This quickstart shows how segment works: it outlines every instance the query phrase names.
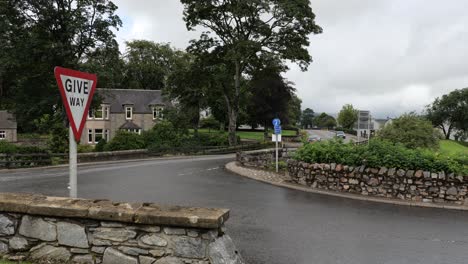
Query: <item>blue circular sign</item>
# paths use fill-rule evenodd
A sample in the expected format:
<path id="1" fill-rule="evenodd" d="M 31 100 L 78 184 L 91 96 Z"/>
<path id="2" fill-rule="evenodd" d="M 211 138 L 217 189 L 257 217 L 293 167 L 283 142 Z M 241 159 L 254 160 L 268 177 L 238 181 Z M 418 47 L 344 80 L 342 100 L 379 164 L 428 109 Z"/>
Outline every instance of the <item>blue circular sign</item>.
<path id="1" fill-rule="evenodd" d="M 272 122 L 273 126 L 277 127 L 278 126 L 282 123 L 281 122 L 279 118 L 274 118 Z"/>

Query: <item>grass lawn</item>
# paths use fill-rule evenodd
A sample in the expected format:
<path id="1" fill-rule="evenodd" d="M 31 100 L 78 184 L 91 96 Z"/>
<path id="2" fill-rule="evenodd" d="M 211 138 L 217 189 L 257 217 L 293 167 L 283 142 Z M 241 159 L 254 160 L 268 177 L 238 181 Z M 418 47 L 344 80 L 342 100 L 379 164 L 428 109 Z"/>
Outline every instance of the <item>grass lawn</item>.
<path id="1" fill-rule="evenodd" d="M 451 140 L 441 140 L 440 143 L 440 153 L 446 154 L 449 155 L 468 155 L 468 144 L 465 142 L 459 142 Z"/>
<path id="2" fill-rule="evenodd" d="M 261 141 L 263 141 L 263 131 L 237 131 L 236 134 L 242 139 L 251 139 Z M 292 130 L 283 130 L 281 135 L 288 136 L 294 136 L 296 135 L 296 131 Z M 212 133 L 216 133 L 220 132 L 218 130 L 200 129 L 199 128 L 199 133 L 207 133 L 211 132 Z M 269 135 L 271 136 L 271 131 L 269 131 Z M 191 133 L 194 130 L 190 130 Z"/>

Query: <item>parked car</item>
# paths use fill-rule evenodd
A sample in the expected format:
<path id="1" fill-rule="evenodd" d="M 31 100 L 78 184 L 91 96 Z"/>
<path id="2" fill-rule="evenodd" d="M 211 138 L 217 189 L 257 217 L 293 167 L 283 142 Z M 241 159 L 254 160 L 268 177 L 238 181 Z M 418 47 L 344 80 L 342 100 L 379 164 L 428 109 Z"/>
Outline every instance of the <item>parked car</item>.
<path id="1" fill-rule="evenodd" d="M 317 142 L 321 141 L 321 138 L 319 136 L 313 135 L 308 137 L 308 142 L 310 143 Z"/>
<path id="2" fill-rule="evenodd" d="M 335 137 L 344 139 L 346 138 L 346 134 L 342 131 L 336 131 Z"/>

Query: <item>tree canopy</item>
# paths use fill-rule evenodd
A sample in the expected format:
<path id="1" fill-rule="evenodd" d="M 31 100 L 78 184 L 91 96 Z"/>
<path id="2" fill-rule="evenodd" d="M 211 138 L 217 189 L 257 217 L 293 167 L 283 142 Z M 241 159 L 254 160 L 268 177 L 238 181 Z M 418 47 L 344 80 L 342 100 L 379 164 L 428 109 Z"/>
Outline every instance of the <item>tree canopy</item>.
<path id="1" fill-rule="evenodd" d="M 463 89 L 455 90 L 439 98 L 439 97 L 434 100 L 434 102 L 426 107 L 427 118 L 431 121 L 434 126 L 440 128 L 443 132 L 446 139 L 449 139 L 452 132 L 454 128 L 458 129 L 467 133 L 468 129 L 468 88 Z"/>
<path id="2" fill-rule="evenodd" d="M 301 120 L 301 124 L 303 128 L 311 128 L 314 124 L 314 112 L 312 109 L 308 108 L 306 108 L 302 113 Z"/>
<path id="3" fill-rule="evenodd" d="M 396 143 L 400 143 L 409 148 L 438 148 L 438 134 L 432 126 L 430 122 L 417 115 L 414 113 L 409 113 L 392 120 L 392 122 L 381 129 L 378 133 L 378 137 Z"/>
<path id="4" fill-rule="evenodd" d="M 358 119 L 358 110 L 355 109 L 352 104 L 347 104 L 342 107 L 342 108 L 338 115 L 338 116 L 337 120 L 339 125 L 344 128 L 349 130 L 353 129 L 354 125 Z"/>
<path id="5" fill-rule="evenodd" d="M 85 1 L 67 0 L 57 0 L 53 1 L 41 0 L 25 0 L 21 1 L 8 0 L 0 2 L 0 39 L 1 43 L 0 90 L 0 106 L 4 105 L 15 113 L 19 124 L 19 130 L 30 131 L 34 129 L 34 121 L 45 114 L 52 115 L 61 109 L 56 106 L 61 105 L 59 93 L 53 75 L 54 66 L 61 66 L 80 70 L 83 63 L 87 61 L 96 50 L 110 46 L 116 45 L 114 31 L 121 26 L 121 20 L 115 13 L 117 7 L 113 2 L 106 0 L 89 0 Z M 21 74 L 25 72 L 29 74 Z"/>
<path id="6" fill-rule="evenodd" d="M 310 6 L 309 0 L 281 1 L 267 0 L 242 0 L 238 1 L 220 0 L 209 1 L 187 0 L 180 0 L 184 6 L 184 19 L 189 30 L 199 27 L 209 30 L 202 34 L 198 40 L 193 40 L 189 50 L 213 57 L 213 64 L 222 64 L 229 76 L 234 76 L 230 85 L 224 87 L 232 90 L 222 93 L 226 102 L 229 121 L 229 136 L 231 145 L 236 143 L 235 132 L 239 110 L 239 100 L 241 96 L 241 80 L 243 74 L 248 74 L 247 68 L 257 62 L 272 57 L 279 60 L 289 60 L 298 64 L 304 71 L 312 60 L 307 48 L 309 44 L 309 35 L 313 33 L 317 34 L 323 31 L 314 21 L 315 16 Z"/>

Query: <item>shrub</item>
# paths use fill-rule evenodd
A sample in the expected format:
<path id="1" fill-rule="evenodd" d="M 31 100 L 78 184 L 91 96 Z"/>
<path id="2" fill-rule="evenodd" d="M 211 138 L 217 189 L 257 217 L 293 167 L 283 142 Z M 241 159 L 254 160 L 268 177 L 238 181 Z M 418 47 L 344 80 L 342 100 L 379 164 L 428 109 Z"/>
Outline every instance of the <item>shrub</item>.
<path id="1" fill-rule="evenodd" d="M 23 154 L 34 153 L 47 153 L 46 149 L 38 147 L 32 146 L 18 146 L 8 142 L 0 141 L 0 153 L 14 154 L 15 153 Z"/>
<path id="2" fill-rule="evenodd" d="M 144 140 L 142 136 L 135 133 L 133 133 L 121 130 L 117 132 L 116 136 L 108 143 L 106 145 L 104 149 L 106 151 L 128 150 L 141 149 L 145 148 L 145 144 Z"/>
<path id="3" fill-rule="evenodd" d="M 210 116 L 204 119 L 200 120 L 200 125 L 199 123 L 200 128 L 205 128 L 212 129 L 216 130 L 220 128 L 220 122 L 215 119 L 215 118 Z"/>
<path id="4" fill-rule="evenodd" d="M 107 141 L 105 139 L 101 139 L 96 145 L 94 149 L 94 151 L 99 152 L 100 152 L 104 151 L 107 144 Z"/>
<path id="5" fill-rule="evenodd" d="M 218 133 L 200 133 L 199 132 L 197 136 L 192 136 L 187 143 L 187 144 L 195 146 L 225 146 L 229 145 L 228 136 L 228 134 L 224 132 L 220 132 Z M 240 140 L 239 137 L 238 140 Z"/>
<path id="6" fill-rule="evenodd" d="M 331 141 L 319 142 L 305 145 L 297 151 L 294 157 L 295 159 L 310 163 L 338 163 L 353 166 L 365 165 L 371 167 L 388 167 L 414 170 L 418 169 L 436 172 L 438 171 L 453 172 L 461 174 L 468 175 L 468 169 L 466 157 L 453 158 L 437 154 L 429 150 L 417 149 L 410 149 L 401 144 L 395 144 L 389 141 L 374 139 L 369 144 L 361 145 L 345 144 L 339 141 Z"/>
<path id="7" fill-rule="evenodd" d="M 77 147 L 77 152 L 80 153 L 86 153 L 93 152 L 94 148 L 92 145 L 83 145 L 79 144 Z"/>
<path id="8" fill-rule="evenodd" d="M 378 132 L 378 137 L 396 143 L 400 143 L 409 148 L 415 149 L 416 148 L 438 148 L 439 137 L 440 133 L 435 130 L 430 122 L 412 113 L 408 114 L 405 114 L 398 118 L 394 119 L 391 123 L 387 125 Z"/>
<path id="9" fill-rule="evenodd" d="M 159 148 L 178 147 L 182 145 L 188 136 L 186 133 L 185 129 L 176 129 L 172 123 L 168 121 L 162 121 L 154 126 L 151 130 L 144 133 L 143 136 L 144 142 L 147 147 L 151 149 L 155 148 Z"/>

